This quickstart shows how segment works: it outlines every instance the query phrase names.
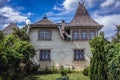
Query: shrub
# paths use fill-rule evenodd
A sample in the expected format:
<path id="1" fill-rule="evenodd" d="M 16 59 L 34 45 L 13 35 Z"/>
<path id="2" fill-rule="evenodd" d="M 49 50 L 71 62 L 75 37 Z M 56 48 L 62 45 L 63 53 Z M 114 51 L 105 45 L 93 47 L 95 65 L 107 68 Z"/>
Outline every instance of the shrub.
<path id="1" fill-rule="evenodd" d="M 89 75 L 90 67 L 86 67 L 83 71 L 83 75 L 88 76 Z"/>
<path id="2" fill-rule="evenodd" d="M 2 77 L 0 75 L 0 80 L 2 80 Z"/>

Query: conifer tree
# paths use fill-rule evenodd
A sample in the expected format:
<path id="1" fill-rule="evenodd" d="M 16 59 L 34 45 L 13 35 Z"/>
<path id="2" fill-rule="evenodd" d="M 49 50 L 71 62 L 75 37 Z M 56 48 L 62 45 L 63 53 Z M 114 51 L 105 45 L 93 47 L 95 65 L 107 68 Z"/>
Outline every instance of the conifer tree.
<path id="1" fill-rule="evenodd" d="M 101 33 L 100 36 L 94 38 L 90 43 L 92 53 L 93 57 L 91 58 L 90 71 L 90 80 L 107 80 L 107 64 L 106 55 L 107 55 L 105 51 L 105 46 L 108 42 L 104 37 L 104 33 Z"/>

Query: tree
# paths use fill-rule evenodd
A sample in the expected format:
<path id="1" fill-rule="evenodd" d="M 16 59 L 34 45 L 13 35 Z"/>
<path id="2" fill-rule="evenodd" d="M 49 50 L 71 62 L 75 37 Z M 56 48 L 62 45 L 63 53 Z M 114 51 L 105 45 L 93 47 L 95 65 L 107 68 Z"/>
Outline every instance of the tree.
<path id="1" fill-rule="evenodd" d="M 108 64 L 108 80 L 120 80 L 120 43 L 117 44 L 116 45 L 115 43 L 114 48 L 109 49 L 109 53 L 111 53 L 107 56 L 109 61 Z M 113 54 L 113 52 L 114 52 L 114 53 Z"/>
<path id="2" fill-rule="evenodd" d="M 30 59 L 31 58 L 35 55 L 35 51 L 31 44 L 27 41 L 21 40 L 21 38 L 17 37 L 15 36 L 17 35 L 10 34 L 5 37 L 4 38 L 0 43 L 0 76 L 2 76 L 2 79 L 5 80 L 17 80 L 15 79 L 20 77 L 19 76 L 22 77 L 20 75 L 18 76 L 18 74 L 22 73 L 23 76 L 24 74 L 24 72 L 25 74 L 27 70 L 26 70 L 28 66 L 25 66 L 31 63 L 29 62 L 31 62 Z M 23 65 L 24 63 L 24 67 Z"/>
<path id="3" fill-rule="evenodd" d="M 120 26 L 116 26 L 117 30 L 117 32 L 115 36 L 112 40 L 111 42 L 107 41 L 104 37 L 103 33 L 99 36 L 95 37 L 90 43 L 91 48 L 93 56 L 91 59 L 90 70 L 90 79 L 93 80 L 120 80 L 120 63 L 119 65 L 120 61 Z"/>
<path id="4" fill-rule="evenodd" d="M 116 37 L 112 39 L 112 43 L 111 41 L 108 45 L 107 43 L 106 49 L 108 54 L 107 54 L 108 68 L 108 80 L 120 80 L 120 63 L 119 65 L 120 61 L 120 26 L 116 26 L 117 28 L 117 30 Z"/>
<path id="5" fill-rule="evenodd" d="M 116 25 L 117 32 L 115 36 L 112 40 L 112 42 L 116 42 L 114 43 L 120 42 L 120 25 Z"/>
<path id="6" fill-rule="evenodd" d="M 107 56 L 105 49 L 105 45 L 109 42 L 104 38 L 104 34 L 102 33 L 101 32 L 100 36 L 96 37 L 91 41 L 90 42 L 91 49 L 93 57 L 91 58 L 90 67 L 90 80 L 107 80 L 107 65 L 106 54 Z"/>
<path id="7" fill-rule="evenodd" d="M 26 26 L 21 29 L 17 28 L 12 29 L 14 30 L 13 34 L 17 37 L 21 39 L 21 40 L 30 41 L 29 37 L 26 33 Z"/>
<path id="8" fill-rule="evenodd" d="M 3 40 L 4 36 L 2 31 L 0 31 L 0 41 Z"/>

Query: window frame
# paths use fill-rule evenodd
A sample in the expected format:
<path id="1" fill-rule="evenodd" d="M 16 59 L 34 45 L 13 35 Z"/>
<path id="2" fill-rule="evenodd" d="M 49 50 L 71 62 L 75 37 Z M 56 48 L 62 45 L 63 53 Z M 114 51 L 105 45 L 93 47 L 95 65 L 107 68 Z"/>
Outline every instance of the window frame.
<path id="1" fill-rule="evenodd" d="M 42 61 L 50 61 L 51 59 L 51 49 L 40 49 L 39 52 L 39 60 Z M 43 52 L 49 51 L 49 53 L 47 52 L 48 53 L 41 53 L 41 51 L 45 51 Z M 44 54 L 44 58 L 43 59 L 43 54 Z M 42 54 L 42 58 L 41 56 Z"/>
<path id="2" fill-rule="evenodd" d="M 43 30 L 38 31 L 38 40 L 52 40 L 52 31 L 48 29 L 43 29 Z M 41 38 L 40 36 L 42 36 Z M 48 36 L 49 35 L 49 36 Z M 48 38 L 49 37 L 49 38 Z"/>
<path id="3" fill-rule="evenodd" d="M 96 31 L 92 30 L 90 30 L 89 33 L 89 37 L 90 41 L 92 39 L 96 36 Z M 91 33 L 91 32 L 93 32 L 92 36 Z"/>
<path id="4" fill-rule="evenodd" d="M 73 55 L 74 57 L 73 57 L 74 61 L 82 61 L 82 60 L 85 60 L 85 50 L 84 49 L 75 49 L 73 50 Z M 75 50 L 79 53 L 75 53 Z M 80 53 L 81 51 L 82 53 Z M 78 51 L 79 51 L 79 52 Z"/>
<path id="5" fill-rule="evenodd" d="M 80 31 L 79 30 L 75 30 L 73 31 L 72 32 L 72 40 L 77 41 L 79 41 L 81 36 L 80 35 Z M 75 37 L 76 35 L 76 39 Z M 74 37 L 73 38 L 73 36 L 74 36 Z"/>
<path id="6" fill-rule="evenodd" d="M 88 32 L 85 30 L 83 30 L 80 32 L 81 36 L 81 40 L 83 41 L 84 40 L 88 40 Z M 83 32 L 85 32 L 84 36 L 83 33 Z M 85 34 L 85 39 L 84 37 Z"/>

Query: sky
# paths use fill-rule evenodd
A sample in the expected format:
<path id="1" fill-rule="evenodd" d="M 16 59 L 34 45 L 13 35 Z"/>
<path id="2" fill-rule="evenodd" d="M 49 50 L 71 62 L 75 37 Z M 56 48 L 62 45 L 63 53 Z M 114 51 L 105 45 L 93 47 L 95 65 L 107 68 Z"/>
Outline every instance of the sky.
<path id="1" fill-rule="evenodd" d="M 46 13 L 48 19 L 56 23 L 60 23 L 62 19 L 69 23 L 73 17 L 78 6 L 79 1 L 80 2 L 83 3 L 84 1 L 84 4 L 92 18 L 100 24 L 105 26 L 100 30 L 103 31 L 105 34 L 106 38 L 110 38 L 111 37 L 115 34 L 116 30 L 115 25 L 120 25 L 120 0 L 0 0 L 0 30 L 3 29 L 11 22 L 17 23 L 17 24 L 20 28 L 24 25 L 25 25 L 26 20 L 28 20 L 28 19 L 33 23 L 37 21 L 42 19 Z"/>

